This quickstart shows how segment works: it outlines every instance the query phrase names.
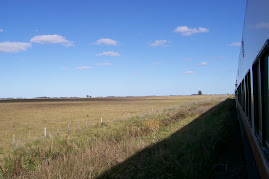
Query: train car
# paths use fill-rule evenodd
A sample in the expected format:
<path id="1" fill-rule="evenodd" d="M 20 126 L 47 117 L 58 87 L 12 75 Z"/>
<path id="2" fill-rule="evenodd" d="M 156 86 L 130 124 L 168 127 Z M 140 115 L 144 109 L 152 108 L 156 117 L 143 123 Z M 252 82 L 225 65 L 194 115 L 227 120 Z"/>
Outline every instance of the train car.
<path id="1" fill-rule="evenodd" d="M 269 13 L 268 9 L 269 5 L 269 0 L 247 0 L 246 12 L 245 16 L 239 60 L 239 61 L 235 87 L 235 94 L 237 110 L 240 123 L 241 131 L 246 157 L 247 168 L 249 178 L 269 178 L 269 96 L 268 75 L 269 35 Z"/>

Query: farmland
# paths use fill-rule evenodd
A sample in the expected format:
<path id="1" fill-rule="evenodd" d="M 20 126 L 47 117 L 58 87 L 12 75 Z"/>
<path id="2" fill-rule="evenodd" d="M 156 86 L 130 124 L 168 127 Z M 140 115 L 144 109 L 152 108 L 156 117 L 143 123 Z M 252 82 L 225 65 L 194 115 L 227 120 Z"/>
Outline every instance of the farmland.
<path id="1" fill-rule="evenodd" d="M 115 167 L 130 157 L 142 150 L 166 139 L 179 130 L 188 125 L 215 106 L 226 100 L 230 96 L 224 95 L 214 95 L 210 96 L 179 96 L 147 97 L 93 98 L 62 100 L 39 99 L 35 100 L 0 101 L 0 144 L 1 162 L 4 166 L 2 170 L 5 176 L 19 176 L 46 178 L 51 177 L 76 178 L 94 178 L 98 176 L 110 177 L 115 176 L 115 172 L 119 172 L 123 174 L 122 169 L 130 164 L 130 162 L 123 166 Z M 192 135 L 201 137 L 211 145 L 211 142 L 215 143 L 222 131 L 222 121 L 217 121 L 211 117 L 208 121 L 195 126 L 199 131 L 192 132 Z M 209 168 L 210 164 L 204 163 L 208 158 L 208 148 L 200 151 L 201 153 L 205 152 L 205 158 L 195 165 L 204 165 Z M 180 142 L 186 143 L 198 140 L 185 134 L 186 139 Z M 181 174 L 183 176 L 192 170 L 185 167 Z M 124 171 L 131 171 L 124 176 L 130 176 L 134 175 L 133 171 L 128 168 Z M 165 149 L 161 147 L 155 153 L 165 153 Z M 218 112 L 216 115 L 222 115 L 217 117 L 224 120 L 225 116 Z M 44 137 L 44 127 L 46 127 L 47 137 Z M 186 151 L 186 146 L 182 145 L 182 152 Z M 14 133 L 15 138 L 15 142 L 13 145 L 12 137 Z M 214 128 L 206 133 L 209 126 Z M 203 158 L 203 154 L 199 154 L 199 158 Z M 31 135 L 29 142 L 29 130 Z M 194 177 L 199 173 L 193 173 Z M 57 134 L 57 128 L 59 132 L 59 137 Z M 9 156 L 4 160 L 5 155 Z M 70 130 L 67 129 L 69 124 Z M 102 126 L 100 123 L 102 118 Z M 164 156 L 169 158 L 172 156 Z"/>
<path id="2" fill-rule="evenodd" d="M 203 99 L 205 97 L 195 96 L 183 96 L 179 97 L 173 96 L 175 97 L 141 97 L 133 98 L 135 97 L 123 98 L 107 98 L 77 99 L 63 100 L 59 99 L 55 101 L 52 99 L 37 99 L 32 102 L 32 100 L 18 100 L 18 102 L 7 101 L 0 103 L 0 129 L 1 127 L 0 136 L 0 152 L 1 154 L 5 153 L 12 148 L 12 135 L 15 135 L 16 144 L 19 145 L 28 141 L 29 130 L 32 140 L 40 138 L 44 135 L 44 127 L 46 127 L 48 135 L 55 136 L 59 127 L 59 134 L 66 134 L 68 131 L 68 123 L 70 126 L 70 130 L 78 129 L 78 124 L 79 122 L 81 127 L 86 125 L 86 121 L 89 126 L 94 124 L 94 122 L 100 122 L 100 118 L 102 118 L 104 122 L 121 119 L 128 118 L 128 112 L 130 118 L 133 114 L 138 115 L 143 115 L 147 114 L 153 110 L 161 111 L 165 109 L 165 107 L 170 107 Z M 217 96 L 209 96 L 205 98 L 217 98 Z"/>

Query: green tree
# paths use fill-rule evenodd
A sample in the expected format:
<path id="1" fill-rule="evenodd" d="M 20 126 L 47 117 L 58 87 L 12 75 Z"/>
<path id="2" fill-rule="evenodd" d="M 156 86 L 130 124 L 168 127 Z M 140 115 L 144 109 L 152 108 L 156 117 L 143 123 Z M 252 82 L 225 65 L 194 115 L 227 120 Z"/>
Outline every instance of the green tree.
<path id="1" fill-rule="evenodd" d="M 200 90 L 198 90 L 198 95 L 202 95 L 202 91 Z"/>

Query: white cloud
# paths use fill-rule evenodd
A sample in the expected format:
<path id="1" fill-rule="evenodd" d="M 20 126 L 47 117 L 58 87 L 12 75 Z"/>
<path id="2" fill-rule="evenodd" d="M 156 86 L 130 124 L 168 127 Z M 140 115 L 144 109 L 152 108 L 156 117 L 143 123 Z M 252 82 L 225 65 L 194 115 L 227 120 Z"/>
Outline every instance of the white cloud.
<path id="1" fill-rule="evenodd" d="M 154 66 L 159 65 L 162 63 L 158 62 L 156 62 L 151 64 Z"/>
<path id="2" fill-rule="evenodd" d="M 93 68 L 94 67 L 86 66 L 79 66 L 81 67 L 77 67 L 76 69 L 81 70 L 88 70 Z"/>
<path id="3" fill-rule="evenodd" d="M 189 57 L 188 57 L 183 60 L 190 61 L 194 59 L 190 57 Z"/>
<path id="4" fill-rule="evenodd" d="M 211 56 L 213 57 L 209 57 L 208 59 L 224 59 L 224 56 Z"/>
<path id="5" fill-rule="evenodd" d="M 187 74 L 194 74 L 194 72 L 192 71 L 187 71 L 183 73 Z"/>
<path id="6" fill-rule="evenodd" d="M 200 62 L 202 63 L 198 64 L 198 66 L 205 66 L 209 64 L 206 62 Z"/>
<path id="7" fill-rule="evenodd" d="M 206 28 L 201 27 L 195 28 L 190 28 L 187 26 L 181 26 L 177 27 L 174 31 L 174 32 L 178 32 L 182 34 L 180 35 L 186 36 L 190 36 L 197 33 L 203 33 L 208 32 L 210 31 Z"/>
<path id="8" fill-rule="evenodd" d="M 15 53 L 21 51 L 25 51 L 29 48 L 33 46 L 29 43 L 19 42 L 11 42 L 7 41 L 5 42 L 1 42 L 0 45 L 0 52 L 13 53 Z"/>
<path id="9" fill-rule="evenodd" d="M 98 45 L 104 44 L 105 45 L 116 45 L 119 43 L 116 41 L 111 39 L 101 38 L 103 39 L 98 39 L 95 44 Z"/>
<path id="10" fill-rule="evenodd" d="M 241 43 L 239 42 L 236 42 L 228 44 L 228 46 L 241 46 Z"/>
<path id="11" fill-rule="evenodd" d="M 1 29 L 0 28 L 0 32 L 3 32 L 5 30 Z"/>
<path id="12" fill-rule="evenodd" d="M 106 51 L 108 52 L 103 52 L 96 55 L 97 56 L 120 56 L 120 53 L 112 51 Z"/>
<path id="13" fill-rule="evenodd" d="M 73 46 L 73 42 L 72 42 L 68 40 L 64 37 L 60 35 L 56 35 L 56 34 L 54 35 L 38 35 L 33 37 L 30 41 L 31 43 L 48 44 L 61 44 L 67 47 Z"/>
<path id="14" fill-rule="evenodd" d="M 74 43 L 69 41 L 69 42 L 62 44 L 66 47 L 69 47 L 74 46 Z"/>
<path id="15" fill-rule="evenodd" d="M 154 47 L 159 46 L 167 46 L 168 41 L 166 40 L 155 40 L 154 42 L 149 44 L 149 45 Z"/>
<path id="16" fill-rule="evenodd" d="M 255 25 L 257 26 L 254 26 L 258 29 L 269 29 L 269 23 L 267 22 L 261 22 Z"/>
<path id="17" fill-rule="evenodd" d="M 111 63 L 105 62 L 107 63 L 96 63 L 96 66 L 111 66 L 113 64 Z"/>

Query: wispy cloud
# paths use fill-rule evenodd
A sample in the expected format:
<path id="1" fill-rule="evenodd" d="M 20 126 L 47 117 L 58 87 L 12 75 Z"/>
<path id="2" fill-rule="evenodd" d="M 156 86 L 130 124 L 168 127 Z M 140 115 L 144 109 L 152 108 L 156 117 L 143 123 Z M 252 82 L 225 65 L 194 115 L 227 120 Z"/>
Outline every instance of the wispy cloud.
<path id="1" fill-rule="evenodd" d="M 187 71 L 183 73 L 187 74 L 194 74 L 194 72 L 192 71 Z"/>
<path id="2" fill-rule="evenodd" d="M 190 61 L 194 59 L 190 57 L 189 57 L 188 57 L 183 60 Z"/>
<path id="3" fill-rule="evenodd" d="M 224 59 L 226 57 L 222 56 L 213 56 L 211 57 L 207 58 L 209 59 Z"/>
<path id="4" fill-rule="evenodd" d="M 167 46 L 168 41 L 166 40 L 155 40 L 154 42 L 149 44 L 149 45 L 154 47 L 159 46 Z"/>
<path id="5" fill-rule="evenodd" d="M 116 41 L 111 39 L 105 38 L 101 38 L 103 39 L 99 39 L 94 43 L 97 45 L 102 45 L 100 44 L 109 45 L 116 45 L 119 43 Z"/>
<path id="6" fill-rule="evenodd" d="M 228 46 L 241 46 L 241 43 L 239 42 L 236 42 L 228 44 Z"/>
<path id="7" fill-rule="evenodd" d="M 162 63 L 158 62 L 156 62 L 151 64 L 154 66 L 159 65 Z"/>
<path id="8" fill-rule="evenodd" d="M 106 51 L 108 52 L 103 52 L 96 55 L 97 56 L 120 56 L 120 53 L 112 51 Z"/>
<path id="9" fill-rule="evenodd" d="M 198 64 L 198 66 L 205 66 L 209 64 L 206 62 L 200 62 L 202 63 Z"/>
<path id="10" fill-rule="evenodd" d="M 136 72 L 134 73 L 130 74 L 132 75 L 138 75 L 140 73 Z"/>
<path id="11" fill-rule="evenodd" d="M 0 45 L 0 52 L 13 53 L 19 52 L 21 51 L 25 51 L 29 48 L 33 46 L 29 43 L 21 42 L 11 42 L 7 41 L 5 42 L 1 42 Z"/>
<path id="12" fill-rule="evenodd" d="M 203 33 L 208 32 L 210 31 L 206 28 L 202 27 L 194 28 L 190 28 L 187 26 L 181 26 L 177 27 L 174 31 L 175 32 L 179 32 L 181 35 L 186 36 L 190 36 L 197 33 Z"/>
<path id="13" fill-rule="evenodd" d="M 261 22 L 257 24 L 254 26 L 258 29 L 269 29 L 269 22 Z"/>
<path id="14" fill-rule="evenodd" d="M 79 66 L 81 67 L 77 67 L 76 69 L 81 70 L 88 70 L 93 68 L 94 67 L 86 66 Z"/>
<path id="15" fill-rule="evenodd" d="M 5 29 L 0 29 L 0 32 L 3 32 L 4 30 Z"/>
<path id="16" fill-rule="evenodd" d="M 30 41 L 31 43 L 48 44 L 61 44 L 67 47 L 73 46 L 73 42 L 72 42 L 68 40 L 64 37 L 60 35 L 56 35 L 56 34 L 54 35 L 38 35 L 33 37 Z"/>
<path id="17" fill-rule="evenodd" d="M 111 66 L 113 64 L 111 63 L 105 62 L 107 63 L 96 63 L 96 66 Z"/>

